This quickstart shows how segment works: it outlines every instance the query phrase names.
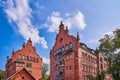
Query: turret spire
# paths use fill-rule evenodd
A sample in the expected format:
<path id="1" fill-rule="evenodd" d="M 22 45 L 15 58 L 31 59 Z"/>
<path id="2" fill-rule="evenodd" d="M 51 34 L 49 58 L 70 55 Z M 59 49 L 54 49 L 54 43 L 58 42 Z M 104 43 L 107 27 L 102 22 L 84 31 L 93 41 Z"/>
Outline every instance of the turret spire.
<path id="1" fill-rule="evenodd" d="M 81 39 L 79 37 L 79 33 L 77 31 L 77 40 Z"/>
<path id="2" fill-rule="evenodd" d="M 12 51 L 12 54 L 14 54 L 14 48 Z"/>

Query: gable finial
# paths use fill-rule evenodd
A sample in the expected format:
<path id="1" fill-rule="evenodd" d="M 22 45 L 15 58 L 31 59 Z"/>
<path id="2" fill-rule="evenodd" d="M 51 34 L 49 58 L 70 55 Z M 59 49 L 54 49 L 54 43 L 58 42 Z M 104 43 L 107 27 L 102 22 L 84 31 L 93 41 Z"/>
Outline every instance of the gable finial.
<path id="1" fill-rule="evenodd" d="M 64 28 L 64 24 L 62 22 L 61 20 L 59 28 L 62 29 L 60 28 Z"/>
<path id="2" fill-rule="evenodd" d="M 28 41 L 32 42 L 30 36 Z"/>
<path id="3" fill-rule="evenodd" d="M 77 40 L 81 39 L 79 37 L 79 33 L 77 31 Z"/>
<path id="4" fill-rule="evenodd" d="M 66 27 L 66 31 L 69 32 L 68 27 L 67 25 Z"/>

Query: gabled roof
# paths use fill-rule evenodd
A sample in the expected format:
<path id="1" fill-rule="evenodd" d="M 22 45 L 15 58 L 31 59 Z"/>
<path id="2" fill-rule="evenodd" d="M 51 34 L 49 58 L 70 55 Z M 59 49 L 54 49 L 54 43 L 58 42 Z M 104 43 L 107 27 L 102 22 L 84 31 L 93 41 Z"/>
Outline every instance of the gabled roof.
<path id="1" fill-rule="evenodd" d="M 24 70 L 25 72 L 33 78 L 33 80 L 35 80 L 35 78 L 24 68 L 22 69 L 18 71 L 17 71 L 5 80 L 8 80 L 12 77 Z"/>

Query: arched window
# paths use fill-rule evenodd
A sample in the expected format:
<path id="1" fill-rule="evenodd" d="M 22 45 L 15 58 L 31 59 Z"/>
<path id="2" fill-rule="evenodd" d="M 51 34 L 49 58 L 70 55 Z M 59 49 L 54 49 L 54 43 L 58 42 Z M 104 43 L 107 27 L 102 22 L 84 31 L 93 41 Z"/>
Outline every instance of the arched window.
<path id="1" fill-rule="evenodd" d="M 30 55 L 30 61 L 32 61 L 32 57 Z"/>
<path id="2" fill-rule="evenodd" d="M 72 45 L 73 46 L 71 41 L 70 44 L 70 49 L 72 49 Z"/>
<path id="3" fill-rule="evenodd" d="M 68 50 L 68 44 L 66 44 L 66 50 Z"/>
<path id="4" fill-rule="evenodd" d="M 85 55 L 84 57 L 84 53 L 82 53 L 82 59 L 84 59 Z"/>
<path id="5" fill-rule="evenodd" d="M 38 62 L 38 58 L 35 58 L 35 62 Z"/>
<path id="6" fill-rule="evenodd" d="M 33 62 L 35 62 L 35 58 L 33 56 Z"/>
<path id="7" fill-rule="evenodd" d="M 90 56 L 88 54 L 88 61 L 90 61 Z"/>
<path id="8" fill-rule="evenodd" d="M 22 59 L 22 55 L 20 53 L 18 56 L 18 59 Z"/>

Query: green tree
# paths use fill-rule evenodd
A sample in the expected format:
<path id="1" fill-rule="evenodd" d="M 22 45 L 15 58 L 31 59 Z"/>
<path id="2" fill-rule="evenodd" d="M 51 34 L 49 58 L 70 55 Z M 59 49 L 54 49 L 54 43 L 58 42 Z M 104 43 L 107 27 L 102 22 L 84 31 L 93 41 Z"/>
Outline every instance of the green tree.
<path id="1" fill-rule="evenodd" d="M 97 74 L 95 77 L 91 75 L 88 76 L 88 79 L 91 80 L 104 80 L 105 78 L 105 71 L 102 71 L 98 73 Z"/>
<path id="2" fill-rule="evenodd" d="M 111 67 L 112 61 L 112 56 L 114 51 L 113 48 L 113 42 L 111 41 L 112 37 L 106 34 L 105 34 L 103 38 L 99 40 L 100 42 L 99 51 L 100 49 L 101 53 L 102 51 L 105 57 L 105 59 L 109 65 L 109 67 Z"/>
<path id="3" fill-rule="evenodd" d="M 103 35 L 105 36 L 99 40 L 100 42 L 99 50 L 102 51 L 104 55 L 107 62 L 108 62 L 108 66 L 109 66 L 108 72 L 112 74 L 113 78 L 116 80 L 120 80 L 120 29 L 115 29 L 117 30 L 113 31 L 113 35 L 112 36 L 105 34 L 107 35 Z"/>
<path id="4" fill-rule="evenodd" d="M 50 80 L 50 76 L 47 74 L 48 68 L 48 64 L 43 63 L 42 68 L 42 76 L 43 80 Z"/>
<path id="5" fill-rule="evenodd" d="M 0 80 L 3 80 L 4 76 L 4 72 L 0 70 Z"/>

